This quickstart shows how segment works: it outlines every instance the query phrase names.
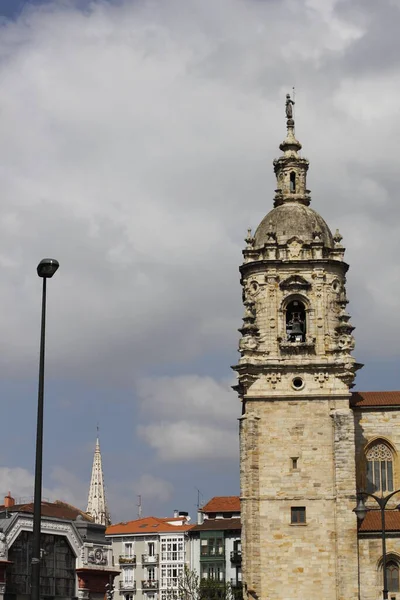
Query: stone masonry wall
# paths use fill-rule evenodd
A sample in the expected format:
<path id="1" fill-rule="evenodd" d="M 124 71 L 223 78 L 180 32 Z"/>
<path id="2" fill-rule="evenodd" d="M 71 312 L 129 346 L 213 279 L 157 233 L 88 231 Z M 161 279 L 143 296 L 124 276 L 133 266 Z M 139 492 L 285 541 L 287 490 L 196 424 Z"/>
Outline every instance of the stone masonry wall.
<path id="1" fill-rule="evenodd" d="M 253 401 L 247 402 L 246 412 L 248 420 L 258 416 L 259 451 L 263 459 L 257 467 L 259 474 L 259 517 L 251 525 L 253 539 L 249 539 L 249 531 L 245 531 L 245 555 L 256 558 L 255 549 L 261 540 L 260 564 L 246 564 L 247 583 L 255 576 L 253 566 L 261 575 L 260 598 L 281 600 L 320 599 L 357 599 L 357 580 L 356 523 L 353 511 L 355 492 L 354 450 L 349 456 L 348 449 L 354 442 L 353 421 L 347 398 L 332 401 L 320 400 L 301 400 Z M 306 525 L 291 525 L 291 507 L 306 507 Z M 243 494 L 251 485 L 248 464 L 246 464 Z M 298 469 L 293 469 L 292 458 L 298 458 Z M 249 515 L 245 512 L 244 524 Z"/>

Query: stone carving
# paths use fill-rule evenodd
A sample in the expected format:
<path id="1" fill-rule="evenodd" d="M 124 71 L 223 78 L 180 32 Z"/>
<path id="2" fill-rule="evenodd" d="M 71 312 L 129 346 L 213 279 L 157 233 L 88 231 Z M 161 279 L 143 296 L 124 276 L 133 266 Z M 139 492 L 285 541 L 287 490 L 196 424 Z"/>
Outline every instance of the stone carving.
<path id="1" fill-rule="evenodd" d="M 301 255 L 303 244 L 296 240 L 294 240 L 288 244 L 288 258 L 291 259 L 298 259 Z"/>
<path id="2" fill-rule="evenodd" d="M 325 372 L 326 373 L 321 372 L 319 373 L 315 373 L 314 376 L 315 381 L 319 383 L 320 387 L 323 388 L 325 382 L 329 380 L 329 373 Z"/>
<path id="3" fill-rule="evenodd" d="M 256 323 L 256 314 L 254 301 L 246 299 L 244 302 L 245 312 L 243 319 L 243 326 L 238 330 L 242 333 L 242 337 L 239 343 L 239 349 L 243 354 L 246 350 L 253 351 L 257 349 L 259 344 L 259 332 Z"/>
<path id="4" fill-rule="evenodd" d="M 311 284 L 305 279 L 299 275 L 293 275 L 282 281 L 279 286 L 283 290 L 291 291 L 291 292 L 299 290 L 308 290 L 311 288 Z"/>
<path id="5" fill-rule="evenodd" d="M 106 565 L 107 563 L 107 558 L 105 554 L 103 549 L 98 547 L 97 549 L 91 550 L 88 554 L 88 563 L 94 564 L 97 565 Z"/>
<path id="6" fill-rule="evenodd" d="M 79 556 L 80 552 L 81 544 L 76 534 L 76 530 L 72 524 L 68 523 L 59 523 L 52 521 L 41 520 L 41 529 L 47 533 L 55 532 L 65 535 L 69 541 L 74 552 L 75 556 Z M 9 532 L 7 537 L 9 546 L 10 548 L 22 530 L 28 531 L 32 531 L 33 527 L 33 521 L 30 519 L 18 518 L 16 523 Z"/>
<path id="7" fill-rule="evenodd" d="M 276 234 L 273 228 L 273 226 L 272 222 L 269 222 L 267 233 L 267 243 L 272 243 L 276 242 Z"/>
<path id="8" fill-rule="evenodd" d="M 275 389 L 278 383 L 280 383 L 281 379 L 281 373 L 277 372 L 272 372 L 274 373 L 269 373 L 266 377 L 267 381 L 270 383 L 272 388 Z"/>
<path id="9" fill-rule="evenodd" d="M 336 247 L 342 248 L 341 242 L 343 238 L 338 229 L 337 228 L 333 238 L 335 246 Z"/>
<path id="10" fill-rule="evenodd" d="M 7 544 L 6 537 L 4 533 L 5 532 L 0 531 L 0 558 L 7 558 L 8 545 Z"/>
<path id="11" fill-rule="evenodd" d="M 254 245 L 255 239 L 252 235 L 252 231 L 251 228 L 248 228 L 247 232 L 247 236 L 245 239 L 246 245 L 247 243 L 246 249 L 252 249 Z"/>
<path id="12" fill-rule="evenodd" d="M 293 117 L 293 105 L 296 103 L 291 99 L 290 94 L 286 94 L 286 99 L 285 110 L 287 119 L 292 119 Z"/>
<path id="13" fill-rule="evenodd" d="M 248 294 L 252 296 L 254 296 L 260 291 L 260 287 L 257 281 L 253 280 L 250 282 L 249 282 L 245 289 Z"/>

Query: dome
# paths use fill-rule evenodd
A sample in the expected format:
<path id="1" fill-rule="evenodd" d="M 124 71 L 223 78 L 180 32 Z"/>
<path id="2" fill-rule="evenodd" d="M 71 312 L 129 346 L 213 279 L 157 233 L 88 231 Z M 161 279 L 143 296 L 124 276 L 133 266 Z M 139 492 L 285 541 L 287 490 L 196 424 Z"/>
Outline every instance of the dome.
<path id="1" fill-rule="evenodd" d="M 294 236 L 296 236 L 306 243 L 314 241 L 314 232 L 320 232 L 321 238 L 325 247 L 333 248 L 334 244 L 332 234 L 328 226 L 322 217 L 312 209 L 305 205 L 298 202 L 286 202 L 271 210 L 263 219 L 257 229 L 254 235 L 255 241 L 254 247 L 262 247 L 268 240 L 268 233 L 272 232 L 276 234 L 277 243 L 285 243 Z"/>

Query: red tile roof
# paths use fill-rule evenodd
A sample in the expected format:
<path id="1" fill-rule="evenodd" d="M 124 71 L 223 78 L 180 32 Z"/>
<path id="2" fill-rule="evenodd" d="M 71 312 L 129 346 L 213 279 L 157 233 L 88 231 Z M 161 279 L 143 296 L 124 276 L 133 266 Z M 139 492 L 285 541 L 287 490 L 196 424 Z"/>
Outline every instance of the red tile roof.
<path id="1" fill-rule="evenodd" d="M 182 521 L 182 516 L 180 519 L 172 518 L 159 518 L 150 516 L 145 518 L 135 520 L 127 522 L 122 522 L 108 527 L 106 531 L 106 535 L 137 534 L 165 533 L 174 532 L 184 532 L 190 530 L 194 525 L 174 525 L 169 522 Z"/>
<path id="2" fill-rule="evenodd" d="M 191 531 L 216 531 L 237 530 L 241 531 L 241 522 L 240 518 L 220 518 L 218 519 L 205 519 L 203 523 L 199 525 L 194 526 Z"/>
<path id="3" fill-rule="evenodd" d="M 203 513 L 223 513 L 240 512 L 240 496 L 218 496 L 214 497 L 205 505 L 201 509 Z"/>
<path id="4" fill-rule="evenodd" d="M 359 528 L 359 532 L 381 532 L 381 515 L 380 510 L 369 510 L 366 515 Z M 400 531 L 400 512 L 397 510 L 385 510 L 385 529 L 388 531 Z"/>
<path id="5" fill-rule="evenodd" d="M 377 392 L 371 391 L 373 392 L 352 392 L 351 403 L 351 407 L 379 407 L 400 406 L 400 391 L 385 391 Z"/>
<path id="6" fill-rule="evenodd" d="M 62 501 L 56 500 L 54 503 L 42 501 L 41 510 L 42 515 L 46 517 L 52 517 L 69 520 L 75 520 L 80 515 L 84 520 L 93 522 L 93 518 L 90 515 L 71 505 Z M 20 504 L 16 504 L 7 508 L 3 505 L 0 506 L 0 511 L 6 510 L 11 513 L 14 512 L 33 513 L 33 503 Z"/>

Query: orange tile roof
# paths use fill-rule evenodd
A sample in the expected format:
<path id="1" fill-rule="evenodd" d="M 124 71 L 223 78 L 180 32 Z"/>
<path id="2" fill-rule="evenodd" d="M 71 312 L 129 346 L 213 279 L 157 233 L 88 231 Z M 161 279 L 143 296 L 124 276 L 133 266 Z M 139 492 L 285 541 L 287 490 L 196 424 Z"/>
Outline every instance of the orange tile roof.
<path id="1" fill-rule="evenodd" d="M 174 518 L 159 518 L 150 516 L 145 518 L 135 520 L 127 522 L 123 522 L 109 526 L 106 530 L 106 535 L 143 534 L 177 532 L 184 532 L 190 530 L 194 525 L 173 525 L 168 522 L 182 520 L 182 518 L 178 519 Z"/>
<path id="2" fill-rule="evenodd" d="M 240 512 L 240 496 L 216 496 L 211 499 L 207 504 L 203 506 L 201 510 L 205 513 L 209 513 Z"/>
<path id="3" fill-rule="evenodd" d="M 42 501 L 41 506 L 41 514 L 46 517 L 52 517 L 69 520 L 75 520 L 80 515 L 85 521 L 93 522 L 93 518 L 87 513 L 67 503 L 57 500 L 54 503 Z M 29 503 L 23 504 L 16 504 L 6 509 L 4 505 L 0 505 L 0 511 L 4 511 L 6 510 L 10 513 L 14 512 L 33 513 L 33 502 Z"/>
<path id="4" fill-rule="evenodd" d="M 366 515 L 359 528 L 359 532 L 381 532 L 381 515 L 380 510 L 369 510 Z M 388 531 L 400 531 L 400 512 L 397 510 L 385 510 L 385 529 Z"/>
<path id="5" fill-rule="evenodd" d="M 372 391 L 370 392 L 352 392 L 351 403 L 351 407 L 379 407 L 400 406 L 400 391 L 384 391 L 376 392 Z"/>

